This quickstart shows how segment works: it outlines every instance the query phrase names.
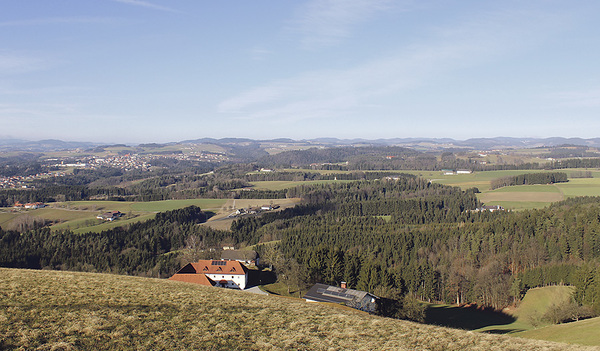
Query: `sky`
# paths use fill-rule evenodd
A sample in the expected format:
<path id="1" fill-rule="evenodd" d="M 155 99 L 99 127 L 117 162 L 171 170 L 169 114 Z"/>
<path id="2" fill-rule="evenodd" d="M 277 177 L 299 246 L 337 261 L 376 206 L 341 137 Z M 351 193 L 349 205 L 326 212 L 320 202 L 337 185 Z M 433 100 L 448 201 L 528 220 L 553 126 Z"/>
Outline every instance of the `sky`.
<path id="1" fill-rule="evenodd" d="M 483 137 L 600 137 L 600 2 L 596 1 L 362 0 L 239 0 L 219 1 L 197 0 L 0 0 L 0 137 L 31 140 L 52 139 L 114 143 L 170 142 L 209 137 L 215 138 L 234 137 L 258 139 L 290 138 L 299 140 L 324 137 L 377 139 L 415 137 L 464 139 Z"/>

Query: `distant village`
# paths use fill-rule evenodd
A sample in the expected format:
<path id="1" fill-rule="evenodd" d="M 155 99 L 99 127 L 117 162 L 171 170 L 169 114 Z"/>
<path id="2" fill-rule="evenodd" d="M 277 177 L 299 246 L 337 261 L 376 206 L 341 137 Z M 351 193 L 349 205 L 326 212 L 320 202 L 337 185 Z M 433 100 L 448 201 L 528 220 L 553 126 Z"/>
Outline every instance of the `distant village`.
<path id="1" fill-rule="evenodd" d="M 161 159 L 173 159 L 181 161 L 186 161 L 221 162 L 230 161 L 229 157 L 223 154 L 201 152 L 187 154 L 179 153 L 142 155 L 136 154 L 114 155 L 102 157 L 96 156 L 88 156 L 75 159 L 70 158 L 70 161 L 66 161 L 57 159 L 49 159 L 46 161 L 60 161 L 50 165 L 59 168 L 67 168 L 96 169 L 106 167 L 121 169 L 126 171 L 135 170 L 148 171 L 152 166 L 151 161 Z"/>
<path id="2" fill-rule="evenodd" d="M 63 172 L 47 172 L 45 173 L 39 173 L 34 175 L 22 176 L 0 177 L 0 188 L 6 189 L 13 188 L 27 188 L 30 186 L 29 183 L 34 180 L 39 179 L 50 177 L 60 177 L 66 174 Z"/>
<path id="3" fill-rule="evenodd" d="M 132 170 L 144 170 L 146 171 L 150 169 L 151 165 L 145 158 L 135 154 L 131 155 L 128 154 L 120 156 L 113 156 L 101 157 L 93 156 L 85 157 L 69 162 L 61 161 L 52 165 L 53 167 L 64 168 L 97 169 L 103 167 L 108 167 L 122 169 L 127 171 Z M 49 161 L 53 160 L 58 161 L 58 159 L 50 159 Z"/>

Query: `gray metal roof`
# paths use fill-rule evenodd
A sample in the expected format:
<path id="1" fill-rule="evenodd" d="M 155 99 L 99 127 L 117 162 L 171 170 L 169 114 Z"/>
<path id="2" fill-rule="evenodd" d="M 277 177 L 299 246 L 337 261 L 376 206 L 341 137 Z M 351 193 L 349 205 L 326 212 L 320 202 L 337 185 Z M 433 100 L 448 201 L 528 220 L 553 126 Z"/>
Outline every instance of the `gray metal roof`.
<path id="1" fill-rule="evenodd" d="M 376 296 L 364 291 L 357 290 L 337 287 L 324 284 L 317 283 L 304 295 L 304 299 L 322 302 L 343 303 L 354 302 L 358 302 L 364 299 L 368 295 L 374 298 L 378 298 Z"/>
<path id="2" fill-rule="evenodd" d="M 221 259 L 246 261 L 255 260 L 258 256 L 257 252 L 252 250 L 223 250 L 221 254 Z"/>

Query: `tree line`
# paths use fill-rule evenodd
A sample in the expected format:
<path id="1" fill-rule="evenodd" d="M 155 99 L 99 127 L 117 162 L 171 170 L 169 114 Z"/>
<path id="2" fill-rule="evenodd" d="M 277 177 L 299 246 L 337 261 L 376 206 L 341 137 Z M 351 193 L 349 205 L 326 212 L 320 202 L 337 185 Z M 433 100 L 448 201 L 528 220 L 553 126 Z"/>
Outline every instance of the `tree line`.
<path id="1" fill-rule="evenodd" d="M 568 177 L 566 173 L 562 172 L 541 172 L 537 173 L 530 173 L 517 175 L 513 176 L 509 176 L 497 178 L 492 180 L 490 185 L 492 189 L 497 189 L 501 187 L 510 186 L 522 185 L 545 184 L 552 184 L 562 182 L 568 182 Z"/>
<path id="2" fill-rule="evenodd" d="M 0 229 L 0 266 L 18 268 L 71 270 L 159 277 L 169 277 L 180 268 L 183 259 L 190 250 L 207 249 L 202 251 L 206 255 L 210 254 L 208 248 L 219 246 L 223 240 L 235 241 L 228 232 L 219 231 L 198 225 L 206 220 L 206 215 L 196 205 L 187 208 L 158 213 L 154 219 L 96 233 L 75 234 L 70 231 L 52 231 L 48 228 L 35 229 L 22 233 Z"/>

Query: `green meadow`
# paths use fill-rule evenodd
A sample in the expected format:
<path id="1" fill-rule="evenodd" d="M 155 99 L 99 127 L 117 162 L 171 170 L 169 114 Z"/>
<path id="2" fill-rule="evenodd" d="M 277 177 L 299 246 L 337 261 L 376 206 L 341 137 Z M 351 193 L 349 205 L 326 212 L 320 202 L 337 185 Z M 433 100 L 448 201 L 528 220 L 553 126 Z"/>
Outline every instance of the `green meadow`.
<path id="1" fill-rule="evenodd" d="M 564 324 L 549 326 L 525 332 L 519 334 L 520 337 L 533 339 L 580 344 L 594 346 L 600 345 L 600 317 Z"/>
<path id="2" fill-rule="evenodd" d="M 12 211 L 12 209 L 5 209 L 0 212 L 0 226 L 8 229 L 27 218 L 39 218 L 54 222 L 50 229 L 57 230 L 71 230 L 76 233 L 81 233 L 90 231 L 97 232 L 153 218 L 156 213 L 196 205 L 205 211 L 218 212 L 228 199 L 190 199 L 188 200 L 172 200 L 145 202 L 94 201 L 78 201 L 59 203 L 51 203 L 48 207 L 40 209 Z M 97 215 L 109 211 L 119 211 L 126 214 L 117 220 L 110 222 L 97 219 Z"/>
<path id="3" fill-rule="evenodd" d="M 600 346 L 600 317 L 558 325 L 553 325 L 542 318 L 551 306 L 569 301 L 574 291 L 574 287 L 566 286 L 549 286 L 545 287 L 530 289 L 516 308 L 508 308 L 502 313 L 479 310 L 475 308 L 436 304 L 428 304 L 427 319 L 428 323 L 493 334 L 505 334 L 518 337 L 594 346 Z"/>
<path id="4" fill-rule="evenodd" d="M 560 201 L 571 197 L 584 196 L 600 196 L 600 170 L 568 169 L 566 170 L 554 170 L 545 172 L 564 172 L 571 175 L 583 172 L 590 172 L 593 178 L 569 178 L 568 183 L 559 183 L 548 185 L 526 185 L 506 187 L 492 190 L 490 186 L 492 180 L 497 178 L 528 173 L 544 172 L 537 170 L 515 170 L 475 172 L 470 174 L 445 175 L 441 172 L 425 171 L 413 171 L 407 172 L 430 180 L 437 183 L 453 186 L 457 186 L 464 190 L 475 187 L 481 190 L 478 199 L 488 205 L 500 205 L 505 208 L 515 210 L 541 208 L 549 205 L 554 202 Z"/>
<path id="5" fill-rule="evenodd" d="M 53 222 L 50 228 L 54 230 L 70 230 L 75 233 L 98 232 L 154 218 L 156 213 L 177 209 L 193 205 L 200 207 L 204 212 L 209 212 L 212 216 L 206 224 L 217 229 L 228 230 L 233 220 L 224 218 L 237 208 L 258 207 L 271 204 L 280 206 L 281 210 L 298 204 L 299 199 L 290 198 L 288 199 L 197 199 L 171 200 L 144 202 L 96 201 L 77 201 L 58 203 L 51 203 L 48 207 L 34 210 L 14 210 L 10 208 L 0 209 L 0 226 L 5 229 L 14 228 L 17 224 L 27 220 L 36 219 L 43 219 Z M 125 214 L 120 218 L 113 221 L 103 221 L 95 217 L 100 214 L 108 211 L 119 211 Z"/>
<path id="6" fill-rule="evenodd" d="M 537 170 L 508 170 L 475 172 L 468 174 L 460 174 L 446 175 L 439 171 L 407 171 L 403 170 L 389 171 L 390 174 L 406 173 L 415 175 L 433 182 L 451 186 L 457 186 L 464 190 L 475 187 L 479 189 L 478 199 L 488 205 L 500 205 L 507 209 L 516 210 L 542 208 L 551 204 L 571 197 L 582 196 L 600 196 L 600 170 L 568 169 L 564 170 L 541 171 Z M 564 172 L 570 175 L 585 172 L 590 172 L 593 178 L 569 178 L 569 182 L 549 185 L 530 185 L 506 187 L 492 190 L 490 185 L 492 180 L 498 178 L 528 173 L 547 172 L 557 172 Z M 290 188 L 300 185 L 319 184 L 337 182 L 333 180 L 324 181 L 266 181 L 252 182 L 253 188 L 261 190 L 281 190 Z M 299 172 L 297 171 L 314 172 L 325 174 L 337 174 L 348 173 L 345 171 L 331 171 L 327 170 L 317 171 L 306 169 L 287 169 L 281 171 Z"/>

